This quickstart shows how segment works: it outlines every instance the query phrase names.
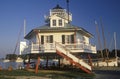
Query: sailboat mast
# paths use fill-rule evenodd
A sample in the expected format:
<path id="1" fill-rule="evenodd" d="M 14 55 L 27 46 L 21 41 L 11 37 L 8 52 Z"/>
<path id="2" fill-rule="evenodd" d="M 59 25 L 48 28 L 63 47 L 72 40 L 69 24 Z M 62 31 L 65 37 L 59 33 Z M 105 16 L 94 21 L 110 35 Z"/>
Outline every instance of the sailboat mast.
<path id="1" fill-rule="evenodd" d="M 106 45 L 106 39 L 105 38 L 103 26 L 102 19 L 100 17 L 101 26 L 102 30 L 102 34 L 104 43 L 104 46 L 106 54 L 106 57 L 108 60 L 109 56 L 108 58 L 108 53 Z"/>
<path id="2" fill-rule="evenodd" d="M 95 21 L 96 29 L 97 34 L 98 38 L 98 42 L 100 49 L 102 59 L 103 58 L 103 54 L 102 49 L 100 38 L 100 33 L 99 33 L 97 21 Z"/>
<path id="3" fill-rule="evenodd" d="M 114 36 L 115 48 L 115 56 L 117 59 L 117 52 L 116 41 L 116 32 L 114 32 Z"/>
<path id="4" fill-rule="evenodd" d="M 26 34 L 26 20 L 24 18 L 24 38 Z M 25 42 L 25 39 L 24 40 Z"/>

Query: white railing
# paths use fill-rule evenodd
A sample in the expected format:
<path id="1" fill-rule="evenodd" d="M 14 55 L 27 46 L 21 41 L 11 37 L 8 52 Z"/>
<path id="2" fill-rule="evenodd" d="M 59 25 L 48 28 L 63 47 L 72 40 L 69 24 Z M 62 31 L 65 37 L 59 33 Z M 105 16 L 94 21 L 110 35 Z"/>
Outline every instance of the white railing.
<path id="1" fill-rule="evenodd" d="M 78 43 L 79 44 L 75 43 L 77 44 L 70 44 L 64 45 L 69 49 L 74 50 L 78 50 L 83 49 L 84 50 L 85 49 L 89 49 L 90 51 L 92 47 L 96 47 L 94 46 L 93 46 L 90 44 Z"/>
<path id="2" fill-rule="evenodd" d="M 75 43 L 77 44 L 69 44 L 65 45 L 66 48 L 72 50 L 85 50 L 83 51 L 87 50 L 89 52 L 96 53 L 96 46 L 94 46 L 90 44 L 78 43 L 79 44 Z"/>
<path id="3" fill-rule="evenodd" d="M 91 66 L 90 66 L 81 59 L 78 58 L 70 53 L 70 50 L 66 48 L 67 47 L 60 45 L 62 44 L 56 43 L 56 49 L 58 50 L 72 59 L 74 59 L 72 60 L 78 63 L 84 67 L 90 70 L 91 70 Z"/>
<path id="4" fill-rule="evenodd" d="M 58 43 L 64 46 L 68 49 L 72 51 L 70 52 L 75 52 L 76 50 L 80 52 L 80 50 L 84 50 L 83 51 L 87 50 L 88 52 L 92 52 L 92 53 L 96 52 L 96 47 L 89 44 L 85 44 L 81 43 L 77 44 L 78 43 L 74 44 L 66 44 Z M 45 43 L 44 45 L 40 45 L 37 43 L 38 44 L 34 44 L 28 45 L 29 46 L 25 49 L 27 52 L 36 51 L 49 51 L 54 50 L 54 52 L 56 48 L 55 47 L 55 43 Z"/>
<path id="5" fill-rule="evenodd" d="M 34 44 L 31 45 L 31 50 L 40 50 L 38 51 L 43 50 L 44 50 L 44 45 Z"/>
<path id="6" fill-rule="evenodd" d="M 52 50 L 55 50 L 55 44 L 50 43 L 48 44 L 40 45 L 37 43 L 38 44 L 34 44 L 28 45 L 28 47 L 24 49 L 24 52 L 31 53 L 35 52 L 33 53 L 37 52 L 36 53 L 42 52 L 45 51 L 43 52 L 47 51 L 48 52 Z"/>

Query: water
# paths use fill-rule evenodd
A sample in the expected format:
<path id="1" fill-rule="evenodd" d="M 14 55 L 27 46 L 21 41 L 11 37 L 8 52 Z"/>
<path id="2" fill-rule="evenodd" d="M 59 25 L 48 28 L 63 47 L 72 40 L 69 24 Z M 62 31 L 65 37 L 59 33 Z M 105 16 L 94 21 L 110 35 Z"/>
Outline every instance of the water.
<path id="1" fill-rule="evenodd" d="M 0 60 L 0 65 L 2 68 L 3 69 L 8 69 L 8 67 L 12 66 L 15 71 L 15 69 L 19 69 L 22 68 L 20 67 L 25 68 L 26 64 L 25 66 L 23 62 L 9 61 L 5 60 L 4 62 L 4 60 Z M 59 63 L 56 61 L 49 60 L 48 62 L 48 66 L 52 66 L 54 62 L 55 66 L 56 65 Z M 42 61 L 44 60 L 40 61 L 40 63 L 44 68 L 46 65 L 47 60 L 46 62 L 46 60 Z M 36 62 L 38 60 L 33 60 L 34 63 L 29 65 L 31 66 L 30 67 L 32 68 Z"/>
<path id="2" fill-rule="evenodd" d="M 8 69 L 8 67 L 12 66 L 13 69 L 20 69 L 21 67 L 25 67 L 24 66 L 23 62 L 19 62 L 11 61 L 8 62 L 0 61 L 0 65 L 2 68 L 3 69 Z"/>

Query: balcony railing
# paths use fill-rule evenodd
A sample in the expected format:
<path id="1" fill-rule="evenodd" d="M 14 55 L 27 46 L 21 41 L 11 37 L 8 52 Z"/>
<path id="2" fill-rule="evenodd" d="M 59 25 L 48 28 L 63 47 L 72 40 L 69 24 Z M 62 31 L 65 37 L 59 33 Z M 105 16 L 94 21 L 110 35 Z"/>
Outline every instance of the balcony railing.
<path id="1" fill-rule="evenodd" d="M 68 49 L 72 51 L 70 52 L 87 52 L 96 53 L 96 46 L 94 46 L 90 44 L 78 43 L 80 44 L 75 43 L 77 44 L 66 44 L 58 43 L 64 46 Z M 56 48 L 55 43 L 48 43 L 47 45 L 47 43 L 43 45 L 35 44 L 28 45 L 28 46 L 25 50 L 25 52 L 32 53 L 33 51 L 38 53 L 38 51 L 41 52 L 39 51 L 44 52 L 56 52 Z"/>
<path id="2" fill-rule="evenodd" d="M 87 50 L 93 52 L 91 53 L 96 53 L 96 46 L 94 46 L 90 44 L 78 43 L 80 44 L 72 44 L 64 45 L 68 48 L 66 49 L 75 50 Z"/>

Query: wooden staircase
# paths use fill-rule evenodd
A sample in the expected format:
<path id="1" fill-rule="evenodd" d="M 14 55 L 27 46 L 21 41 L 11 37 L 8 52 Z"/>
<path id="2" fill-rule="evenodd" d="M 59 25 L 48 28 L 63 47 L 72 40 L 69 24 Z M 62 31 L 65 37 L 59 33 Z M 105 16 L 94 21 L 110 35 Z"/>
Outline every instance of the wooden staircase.
<path id="1" fill-rule="evenodd" d="M 69 51 L 65 46 L 63 46 L 60 44 L 56 42 L 56 50 L 57 54 L 58 54 L 63 57 L 66 58 L 69 62 L 74 64 L 82 70 L 87 73 L 92 73 L 92 69 L 90 65 L 89 65 L 81 59 L 78 58 L 70 53 L 70 49 Z"/>

